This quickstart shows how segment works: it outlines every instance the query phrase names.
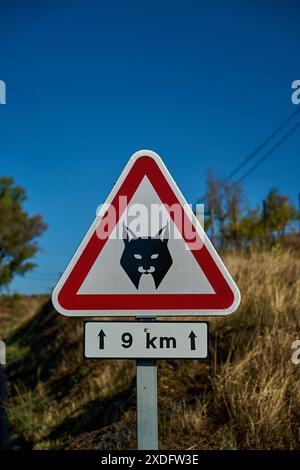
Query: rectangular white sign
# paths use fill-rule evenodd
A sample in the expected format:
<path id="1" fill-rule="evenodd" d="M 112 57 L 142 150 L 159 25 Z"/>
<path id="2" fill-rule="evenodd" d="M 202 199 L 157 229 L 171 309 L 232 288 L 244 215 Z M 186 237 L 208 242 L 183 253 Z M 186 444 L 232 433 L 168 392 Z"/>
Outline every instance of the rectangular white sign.
<path id="1" fill-rule="evenodd" d="M 208 357 L 208 323 L 204 322 L 170 322 L 158 321 L 104 322 L 93 321 L 89 322 L 85 322 L 84 335 L 84 353 L 86 358 L 91 358 L 146 359 L 154 359 L 179 358 L 184 359 L 201 358 L 203 359 Z"/>

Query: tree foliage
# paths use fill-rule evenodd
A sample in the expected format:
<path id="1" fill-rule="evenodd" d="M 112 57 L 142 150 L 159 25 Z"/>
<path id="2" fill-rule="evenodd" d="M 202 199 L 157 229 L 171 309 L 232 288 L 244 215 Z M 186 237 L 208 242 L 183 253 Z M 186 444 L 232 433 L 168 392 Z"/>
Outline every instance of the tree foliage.
<path id="1" fill-rule="evenodd" d="M 285 234 L 286 229 L 292 221 L 297 219 L 297 213 L 295 209 L 290 202 L 288 197 L 280 194 L 278 189 L 273 187 L 269 192 L 265 201 L 265 218 L 266 228 L 268 235 L 274 238 L 283 237 Z"/>
<path id="2" fill-rule="evenodd" d="M 244 193 L 241 183 L 229 182 L 215 176 L 212 172 L 208 172 L 206 180 L 206 184 L 205 203 L 208 217 L 206 226 L 209 228 L 212 241 L 225 248 L 232 247 L 238 247 L 262 244 L 266 245 L 283 240 L 288 230 L 292 227 L 294 222 L 300 218 L 297 212 L 287 196 L 281 194 L 277 188 L 271 188 L 265 199 L 260 207 L 252 208 L 246 205 Z"/>
<path id="3" fill-rule="evenodd" d="M 0 180 L 0 288 L 8 285 L 16 274 L 23 274 L 35 267 L 35 263 L 31 261 L 38 249 L 37 239 L 44 231 L 47 227 L 43 220 L 41 215 L 29 216 L 24 209 L 24 203 L 27 198 L 25 190 L 20 186 L 15 185 L 13 179 L 8 177 L 2 177 Z"/>

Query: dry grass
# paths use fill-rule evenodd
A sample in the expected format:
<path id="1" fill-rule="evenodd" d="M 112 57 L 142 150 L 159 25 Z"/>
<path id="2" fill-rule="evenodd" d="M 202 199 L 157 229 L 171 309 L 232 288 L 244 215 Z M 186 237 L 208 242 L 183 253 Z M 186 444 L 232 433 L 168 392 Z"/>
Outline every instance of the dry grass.
<path id="1" fill-rule="evenodd" d="M 225 256 L 225 262 L 240 288 L 243 300 L 238 311 L 230 317 L 222 319 L 211 319 L 211 362 L 195 361 L 159 361 L 159 395 L 160 447 L 167 449 L 300 449 L 300 406 L 299 367 L 291 362 L 291 343 L 300 336 L 300 258 L 292 251 L 277 250 L 272 252 L 244 254 L 229 254 Z M 129 361 L 83 361 L 82 356 L 82 322 L 60 317 L 48 306 L 12 337 L 10 347 L 14 350 L 27 346 L 24 353 L 9 369 L 12 393 L 8 410 L 11 426 L 36 448 L 96 448 L 100 449 L 131 448 L 135 446 L 135 415 L 134 364 Z"/>
<path id="2" fill-rule="evenodd" d="M 231 318 L 212 320 L 213 342 L 212 349 L 213 363 L 209 377 L 211 388 L 208 393 L 200 395 L 195 405 L 187 407 L 184 401 L 175 410 L 171 418 L 166 420 L 165 426 L 179 422 L 186 436 L 184 442 L 191 443 L 193 448 L 238 449 L 300 449 L 300 396 L 299 369 L 291 361 L 291 346 L 293 341 L 300 337 L 299 325 L 300 317 L 300 259 L 291 251 L 278 250 L 273 252 L 259 253 L 255 252 L 250 255 L 228 255 L 225 261 L 237 282 L 242 294 L 242 302 L 240 308 Z"/>
<path id="3" fill-rule="evenodd" d="M 211 408 L 215 416 L 222 416 L 231 427 L 238 448 L 266 449 L 273 448 L 297 448 L 298 432 L 294 433 L 293 424 L 294 412 L 298 409 L 300 404 L 296 370 L 290 359 L 290 349 L 294 336 L 290 333 L 274 328 L 250 340 L 242 352 L 236 351 L 232 360 L 227 360 L 216 375 L 212 377 L 212 387 L 213 387 Z"/>

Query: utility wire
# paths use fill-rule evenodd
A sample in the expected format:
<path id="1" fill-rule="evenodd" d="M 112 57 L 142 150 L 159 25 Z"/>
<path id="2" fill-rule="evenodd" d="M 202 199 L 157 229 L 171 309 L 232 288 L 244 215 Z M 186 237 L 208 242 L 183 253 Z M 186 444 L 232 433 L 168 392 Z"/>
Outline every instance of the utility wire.
<path id="1" fill-rule="evenodd" d="M 296 125 L 291 128 L 277 143 L 265 154 L 249 169 L 240 177 L 238 181 L 242 181 L 243 180 L 251 173 L 262 163 L 280 146 L 300 127 L 300 120 Z"/>
<path id="2" fill-rule="evenodd" d="M 237 173 L 249 162 L 269 143 L 273 140 L 275 136 L 283 130 L 286 126 L 300 111 L 300 107 L 295 111 L 279 126 L 259 145 L 246 157 L 241 162 L 225 179 L 227 181 L 230 179 Z M 239 179 L 243 179 L 243 177 Z"/>

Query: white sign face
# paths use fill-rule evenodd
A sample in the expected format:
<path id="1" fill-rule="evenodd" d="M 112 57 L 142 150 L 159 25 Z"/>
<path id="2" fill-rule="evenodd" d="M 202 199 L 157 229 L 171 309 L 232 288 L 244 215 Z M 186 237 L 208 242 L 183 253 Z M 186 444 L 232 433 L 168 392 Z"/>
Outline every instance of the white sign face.
<path id="1" fill-rule="evenodd" d="M 134 153 L 126 166 L 105 203 L 99 211 L 97 216 L 54 290 L 52 296 L 53 305 L 59 313 L 69 316 L 142 316 L 146 317 L 184 315 L 228 315 L 238 307 L 240 300 L 239 290 L 218 255 L 193 212 L 181 193 L 159 156 L 152 151 L 145 150 Z"/>
<path id="2" fill-rule="evenodd" d="M 164 359 L 168 358 L 187 359 L 199 358 L 203 359 L 208 357 L 208 324 L 205 322 L 165 322 L 161 321 L 157 322 L 145 321 L 123 322 L 94 322 L 85 322 L 84 337 L 84 353 L 86 358 L 143 359 Z"/>

